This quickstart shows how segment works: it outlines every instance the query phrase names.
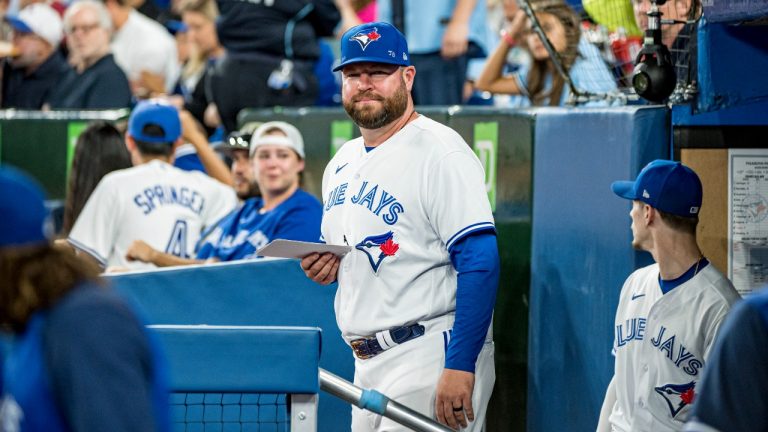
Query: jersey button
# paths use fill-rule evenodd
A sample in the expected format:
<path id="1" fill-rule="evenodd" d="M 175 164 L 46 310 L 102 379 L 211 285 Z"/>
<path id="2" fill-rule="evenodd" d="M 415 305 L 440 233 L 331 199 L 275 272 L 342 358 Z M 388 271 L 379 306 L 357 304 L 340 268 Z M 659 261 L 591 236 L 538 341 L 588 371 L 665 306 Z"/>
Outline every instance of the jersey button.
<path id="1" fill-rule="evenodd" d="M 648 365 L 644 365 L 643 367 L 643 371 L 647 372 L 649 368 Z"/>
<path id="2" fill-rule="evenodd" d="M 645 405 L 643 400 L 641 398 L 638 402 L 638 406 L 641 408 L 644 408 Z"/>
<path id="3" fill-rule="evenodd" d="M 355 174 L 354 177 L 355 181 L 356 180 L 360 178 L 360 174 Z"/>

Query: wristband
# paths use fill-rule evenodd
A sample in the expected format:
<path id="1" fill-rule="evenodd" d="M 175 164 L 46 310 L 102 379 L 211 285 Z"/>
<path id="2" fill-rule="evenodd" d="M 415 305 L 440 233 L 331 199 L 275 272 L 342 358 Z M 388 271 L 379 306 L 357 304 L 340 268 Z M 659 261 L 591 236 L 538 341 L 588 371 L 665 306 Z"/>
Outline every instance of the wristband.
<path id="1" fill-rule="evenodd" d="M 505 29 L 502 29 L 500 33 L 501 38 L 510 48 L 516 46 L 516 42 L 510 33 Z"/>

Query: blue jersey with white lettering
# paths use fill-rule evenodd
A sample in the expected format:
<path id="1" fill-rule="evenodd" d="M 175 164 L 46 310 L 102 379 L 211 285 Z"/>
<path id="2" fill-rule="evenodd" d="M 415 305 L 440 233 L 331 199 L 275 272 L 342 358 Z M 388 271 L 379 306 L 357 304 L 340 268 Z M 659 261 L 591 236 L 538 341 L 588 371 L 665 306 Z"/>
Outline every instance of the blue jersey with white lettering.
<path id="1" fill-rule="evenodd" d="M 0 409 L 0 430 L 31 432 L 86 431 L 170 431 L 170 423 L 165 365 L 151 336 L 132 310 L 113 292 L 88 284 L 82 284 L 66 295 L 52 308 L 35 313 L 30 319 L 25 330 L 15 340 L 3 363 L 3 397 Z"/>
<path id="2" fill-rule="evenodd" d="M 204 235 L 198 246 L 197 259 L 205 259 L 214 258 L 220 261 L 230 261 L 255 257 L 256 251 L 273 240 L 280 239 L 315 242 L 319 242 L 322 206 L 316 198 L 301 189 L 297 189 L 295 193 L 285 201 L 270 211 L 260 212 L 264 204 L 262 198 L 250 198 L 240 207 L 226 216 Z"/>

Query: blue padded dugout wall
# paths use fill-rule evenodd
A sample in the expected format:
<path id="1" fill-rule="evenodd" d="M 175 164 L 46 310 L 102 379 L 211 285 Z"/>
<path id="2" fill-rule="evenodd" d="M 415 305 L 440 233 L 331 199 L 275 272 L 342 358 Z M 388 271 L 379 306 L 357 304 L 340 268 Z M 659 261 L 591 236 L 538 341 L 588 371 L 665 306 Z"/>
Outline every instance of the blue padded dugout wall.
<path id="1" fill-rule="evenodd" d="M 351 351 L 343 341 L 336 323 L 333 306 L 336 285 L 321 286 L 307 279 L 296 260 L 259 260 L 186 267 L 142 273 L 130 273 L 108 277 L 113 287 L 135 302 L 144 314 L 149 324 L 178 325 L 195 325 L 200 324 L 238 326 L 301 326 L 318 327 L 323 330 L 320 367 L 351 381 L 354 367 Z M 348 430 L 351 419 L 351 409 L 349 404 L 321 392 L 318 415 L 318 431 Z"/>
<path id="2" fill-rule="evenodd" d="M 649 254 L 632 251 L 629 211 L 632 203 L 615 196 L 610 189 L 611 181 L 622 179 L 633 179 L 648 161 L 669 156 L 669 130 L 668 109 L 661 107 L 625 107 L 609 109 L 544 109 L 537 111 L 534 141 L 531 280 L 531 297 L 529 321 L 528 432 L 566 431 L 595 431 L 606 387 L 613 373 L 612 341 L 615 310 L 623 281 L 633 269 L 651 263 Z"/>

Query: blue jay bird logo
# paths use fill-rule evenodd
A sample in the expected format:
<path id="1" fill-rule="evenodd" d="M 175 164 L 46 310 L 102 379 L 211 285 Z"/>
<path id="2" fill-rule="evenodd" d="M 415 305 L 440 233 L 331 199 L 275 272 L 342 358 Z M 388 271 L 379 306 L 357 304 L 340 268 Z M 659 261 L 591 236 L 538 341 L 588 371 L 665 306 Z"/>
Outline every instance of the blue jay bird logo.
<path id="1" fill-rule="evenodd" d="M 686 384 L 669 384 L 659 387 L 655 387 L 655 391 L 663 397 L 667 403 L 668 407 L 673 418 L 686 406 L 693 403 L 695 396 L 695 381 L 692 381 Z"/>
<path id="2" fill-rule="evenodd" d="M 350 40 L 354 40 L 359 43 L 363 51 L 364 51 L 369 44 L 376 41 L 381 38 L 381 33 L 380 35 L 375 27 L 374 29 L 366 33 L 360 32 L 351 37 Z"/>
<path id="3" fill-rule="evenodd" d="M 393 239 L 393 232 L 391 231 L 384 234 L 376 235 L 367 237 L 355 246 L 355 248 L 365 253 L 374 272 L 377 273 L 382 262 L 386 257 L 393 256 L 399 249 L 399 244 L 395 243 Z"/>

